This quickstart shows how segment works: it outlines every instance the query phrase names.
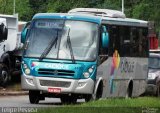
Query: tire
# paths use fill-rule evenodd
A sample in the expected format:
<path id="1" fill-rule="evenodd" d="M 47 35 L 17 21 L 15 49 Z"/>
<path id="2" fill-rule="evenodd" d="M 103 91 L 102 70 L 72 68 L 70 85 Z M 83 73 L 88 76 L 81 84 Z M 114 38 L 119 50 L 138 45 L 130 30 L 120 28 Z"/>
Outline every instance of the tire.
<path id="1" fill-rule="evenodd" d="M 95 96 L 95 100 L 100 100 L 98 99 L 102 98 L 103 90 L 103 82 L 101 81 L 99 85 Z"/>
<path id="2" fill-rule="evenodd" d="M 40 91 L 30 90 L 29 91 L 29 100 L 31 104 L 38 104 L 40 99 Z"/>
<path id="3" fill-rule="evenodd" d="M 10 79 L 10 75 L 8 69 L 8 67 L 4 64 L 0 64 L 0 85 L 4 87 L 6 86 Z"/>
<path id="4" fill-rule="evenodd" d="M 127 99 L 132 97 L 132 92 L 130 88 L 128 86 L 125 98 Z"/>
<path id="5" fill-rule="evenodd" d="M 157 85 L 157 89 L 156 93 L 157 97 L 160 97 L 160 82 L 158 82 Z"/>
<path id="6" fill-rule="evenodd" d="M 85 102 L 88 102 L 94 100 L 92 94 L 87 94 L 89 95 L 85 95 L 85 96 L 84 99 L 85 97 Z"/>
<path id="7" fill-rule="evenodd" d="M 64 104 L 76 104 L 77 100 L 77 98 L 73 96 L 71 96 L 65 95 L 60 98 L 61 99 L 61 103 Z"/>
<path id="8" fill-rule="evenodd" d="M 130 82 L 127 89 L 125 98 L 127 99 L 128 98 L 132 98 L 133 86 L 133 81 L 130 81 Z"/>

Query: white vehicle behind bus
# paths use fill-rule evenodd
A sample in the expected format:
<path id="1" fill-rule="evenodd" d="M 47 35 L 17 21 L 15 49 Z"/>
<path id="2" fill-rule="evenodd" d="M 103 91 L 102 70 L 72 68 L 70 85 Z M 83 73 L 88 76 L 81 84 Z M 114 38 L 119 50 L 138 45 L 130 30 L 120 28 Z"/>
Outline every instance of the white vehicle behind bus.
<path id="1" fill-rule="evenodd" d="M 18 54 L 15 53 L 20 50 L 22 47 L 22 45 L 20 37 L 20 33 L 18 31 L 18 15 L 4 15 L 0 14 L 0 86 L 5 86 L 10 79 L 11 79 L 11 74 L 12 76 L 13 72 L 18 71 L 20 72 L 20 67 L 18 70 L 17 65 L 17 61 L 19 60 L 20 62 L 21 56 Z"/>

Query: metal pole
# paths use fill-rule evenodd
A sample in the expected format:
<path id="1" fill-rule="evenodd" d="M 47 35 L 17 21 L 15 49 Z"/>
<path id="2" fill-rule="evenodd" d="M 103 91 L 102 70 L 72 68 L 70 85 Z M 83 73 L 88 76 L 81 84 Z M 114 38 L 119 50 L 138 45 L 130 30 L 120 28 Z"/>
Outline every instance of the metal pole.
<path id="1" fill-rule="evenodd" d="M 13 2 L 13 14 L 15 14 L 15 0 Z"/>
<path id="2" fill-rule="evenodd" d="M 124 14 L 124 0 L 122 0 L 122 11 Z"/>

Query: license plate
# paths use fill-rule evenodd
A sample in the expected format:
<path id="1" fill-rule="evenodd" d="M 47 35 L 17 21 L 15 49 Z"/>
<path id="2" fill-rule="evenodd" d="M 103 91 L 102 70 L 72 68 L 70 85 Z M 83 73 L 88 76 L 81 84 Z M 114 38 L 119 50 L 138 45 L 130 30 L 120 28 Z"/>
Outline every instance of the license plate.
<path id="1" fill-rule="evenodd" d="M 53 93 L 61 93 L 61 89 L 59 88 L 48 88 L 48 92 Z"/>

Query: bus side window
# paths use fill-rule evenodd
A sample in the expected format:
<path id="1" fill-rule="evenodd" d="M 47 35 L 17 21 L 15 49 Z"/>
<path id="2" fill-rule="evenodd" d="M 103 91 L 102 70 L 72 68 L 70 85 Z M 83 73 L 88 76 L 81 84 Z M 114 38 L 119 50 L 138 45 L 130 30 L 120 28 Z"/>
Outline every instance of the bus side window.
<path id="1" fill-rule="evenodd" d="M 112 57 L 114 52 L 115 52 L 116 49 L 120 55 L 121 53 L 121 49 L 120 38 L 120 34 L 119 36 L 120 32 L 120 27 L 115 25 L 111 25 L 113 26 L 109 26 L 109 35 L 110 39 L 109 46 L 109 56 L 111 56 Z"/>
<path id="2" fill-rule="evenodd" d="M 121 41 L 121 57 L 126 57 L 131 55 L 131 44 L 130 31 L 130 27 L 126 26 L 120 26 L 120 37 L 119 37 Z"/>
<path id="3" fill-rule="evenodd" d="M 148 39 L 147 34 L 147 29 L 143 28 L 139 28 L 139 53 L 140 57 L 147 57 L 148 55 L 148 51 L 147 50 L 149 49 L 146 49 L 150 46 L 148 46 L 148 42 L 147 37 Z"/>
<path id="4" fill-rule="evenodd" d="M 148 46 L 147 32 L 146 28 L 135 27 L 131 27 L 130 31 L 131 43 L 131 56 L 134 57 L 144 57 L 148 56 L 148 51 L 147 53 L 148 48 L 147 50 Z"/>
<path id="5" fill-rule="evenodd" d="M 103 62 L 107 60 L 108 56 L 108 48 L 106 48 L 102 47 L 102 39 L 100 37 L 99 45 L 99 63 L 102 64 Z M 101 31 L 100 36 L 101 37 L 103 30 L 102 26 L 101 28 Z M 108 33 L 108 28 L 107 31 Z M 106 26 L 106 28 L 107 28 L 107 27 Z"/>
<path id="6" fill-rule="evenodd" d="M 131 27 L 130 31 L 131 33 L 131 37 L 130 35 L 131 39 L 132 47 L 131 45 L 132 49 L 131 56 L 134 57 L 139 56 L 138 46 L 139 48 L 138 42 L 139 40 L 138 31 L 137 27 Z"/>

